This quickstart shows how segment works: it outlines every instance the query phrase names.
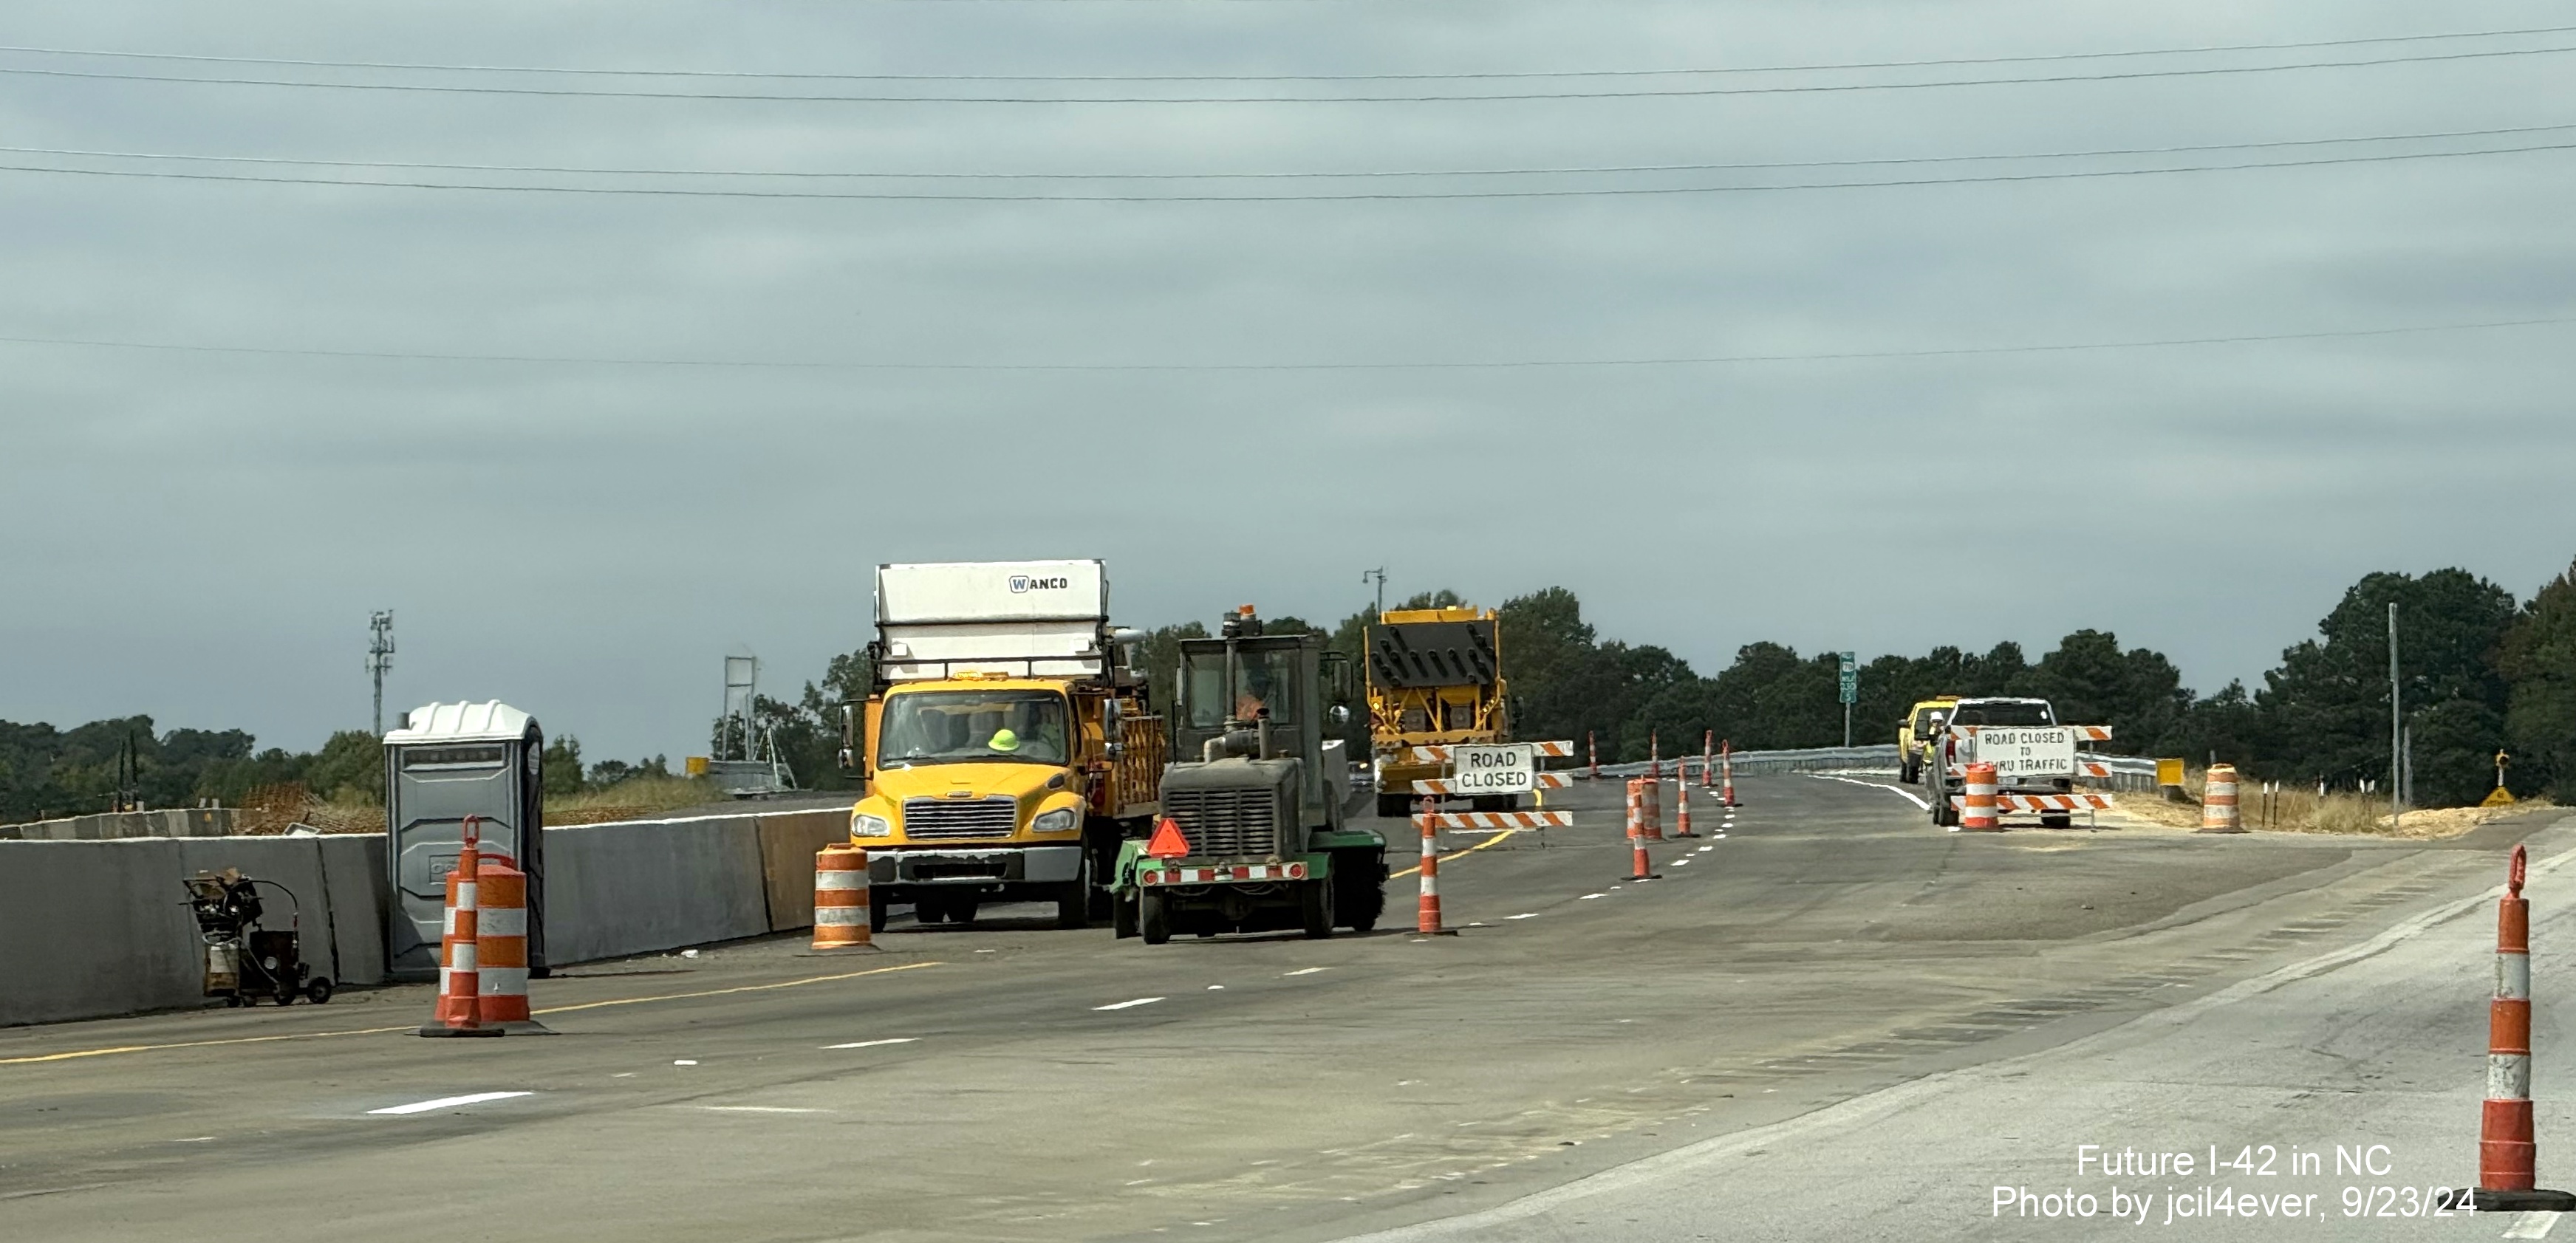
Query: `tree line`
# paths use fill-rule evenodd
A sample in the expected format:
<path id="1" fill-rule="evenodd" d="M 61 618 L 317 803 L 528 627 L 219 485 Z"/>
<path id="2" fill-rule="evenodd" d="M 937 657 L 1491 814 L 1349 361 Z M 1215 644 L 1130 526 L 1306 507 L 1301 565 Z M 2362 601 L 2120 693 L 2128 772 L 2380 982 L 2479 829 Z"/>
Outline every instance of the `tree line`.
<path id="1" fill-rule="evenodd" d="M 2576 798 L 2576 566 L 2519 603 L 2509 590 L 2461 569 L 2367 575 L 2251 689 L 2236 681 L 2201 695 L 2161 652 L 2122 647 L 2113 631 L 2077 630 L 2034 660 L 2011 641 L 1978 653 L 1941 645 L 1920 656 L 1879 654 L 1860 668 L 1854 742 L 1887 742 L 1913 702 L 1940 694 L 2044 696 L 2067 722 L 2112 725 L 2118 753 L 2233 762 L 2254 778 L 2351 787 L 2389 774 L 2388 609 L 2397 606 L 2400 690 L 2419 806 L 2473 803 L 2493 786 L 2495 752 L 2513 755 L 2505 777 L 2514 793 Z M 1742 645 L 1726 668 L 1705 676 L 1664 648 L 1601 637 L 1570 590 L 1549 586 L 1497 606 L 1516 737 L 1596 740 L 1605 761 L 1644 759 L 1657 741 L 1667 756 L 1696 751 L 1706 732 L 1746 749 L 1830 746 L 1843 740 L 1837 656 L 1766 641 Z M 382 800 L 383 760 L 373 734 L 341 730 L 314 753 L 259 748 L 244 730 L 175 729 L 158 733 L 148 715 L 92 722 L 72 729 L 0 721 L 0 819 L 105 811 L 122 794 L 156 807 L 238 801 L 253 788 L 292 781 L 335 801 Z M 864 650 L 838 656 L 791 701 L 761 697 L 755 709 L 805 788 L 846 789 L 852 780 L 837 767 L 840 704 L 864 701 L 870 678 Z M 547 746 L 546 792 L 559 795 L 668 771 L 663 758 L 583 764 L 578 739 L 566 733 Z M 1180 640 L 1210 633 L 1195 619 L 1150 630 L 1142 654 L 1156 704 L 1170 703 Z M 1292 616 L 1265 620 L 1271 632 L 1312 631 L 1363 669 L 1369 608 L 1326 626 Z M 1367 754 L 1366 712 L 1356 702 L 1348 738 L 1354 758 Z M 1465 603 L 1454 591 L 1422 592 L 1397 607 L 1438 607 Z"/>

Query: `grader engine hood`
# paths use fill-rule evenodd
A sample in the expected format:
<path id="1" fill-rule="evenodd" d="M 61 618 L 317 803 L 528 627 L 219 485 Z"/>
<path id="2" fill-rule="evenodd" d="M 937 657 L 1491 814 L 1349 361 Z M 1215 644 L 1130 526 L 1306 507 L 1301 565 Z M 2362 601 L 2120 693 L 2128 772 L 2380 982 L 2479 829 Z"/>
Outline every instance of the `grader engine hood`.
<path id="1" fill-rule="evenodd" d="M 1305 852 L 1307 843 L 1297 808 L 1302 775 L 1301 761 L 1291 758 L 1266 759 L 1229 758 L 1208 762 L 1175 765 L 1168 770 L 1162 784 L 1163 812 L 1178 823 L 1191 845 L 1191 858 L 1273 859 Z"/>

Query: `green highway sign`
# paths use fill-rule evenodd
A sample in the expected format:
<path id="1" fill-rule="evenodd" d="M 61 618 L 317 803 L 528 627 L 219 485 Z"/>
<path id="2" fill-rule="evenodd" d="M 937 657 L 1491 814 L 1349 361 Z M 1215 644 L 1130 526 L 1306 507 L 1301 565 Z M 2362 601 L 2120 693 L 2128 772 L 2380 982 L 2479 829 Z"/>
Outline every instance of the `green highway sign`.
<path id="1" fill-rule="evenodd" d="M 1845 651 L 1840 653 L 1839 686 L 1840 702 L 1847 705 L 1856 703 L 1857 695 L 1858 669 L 1855 652 Z"/>

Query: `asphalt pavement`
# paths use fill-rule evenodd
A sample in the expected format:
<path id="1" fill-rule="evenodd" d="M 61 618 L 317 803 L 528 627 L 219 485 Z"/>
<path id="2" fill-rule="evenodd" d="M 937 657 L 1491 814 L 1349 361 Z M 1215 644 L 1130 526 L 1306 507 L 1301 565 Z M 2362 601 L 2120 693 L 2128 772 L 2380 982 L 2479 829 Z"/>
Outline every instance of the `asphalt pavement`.
<path id="1" fill-rule="evenodd" d="M 2219 838 L 2147 829 L 1942 833 L 1881 777 L 1745 778 L 1732 822 L 1699 802 L 1700 840 L 1655 847 L 1656 880 L 1632 883 L 1612 783 L 1563 792 L 1578 827 L 1537 836 L 1455 837 L 1440 878 L 1453 937 L 1413 937 L 1411 878 L 1390 887 L 1389 924 L 1371 936 L 1184 938 L 1162 947 L 1051 928 L 1038 907 L 1000 907 L 966 929 L 892 926 L 873 951 L 820 956 L 785 938 L 574 968 L 533 988 L 553 1036 L 443 1042 L 408 1035 L 430 1009 L 424 986 L 358 991 L 321 1008 L 203 1011 L 0 1031 L 0 1212 L 13 1238 L 302 1240 L 378 1235 L 534 1239 L 1334 1239 L 1399 1228 L 1448 1239 L 1918 1237 L 1990 1230 L 2084 1237 L 2082 1221 L 2001 1222 L 1985 1214 L 1990 1183 L 2075 1183 L 2066 1140 L 2095 1130 L 2126 1145 L 2315 1142 L 2338 1124 L 2399 1149 L 2407 1179 L 2458 1178 L 2472 1153 L 2486 958 L 2451 962 L 2481 920 L 2418 923 L 2493 886 L 2523 822 L 2436 844 L 2258 834 Z M 2565 907 L 2541 892 L 2576 869 L 2536 880 L 2544 978 Z M 2329 969 L 2312 962 L 2395 931 L 2394 947 Z M 2543 982 L 2541 1083 L 2549 1090 L 2556 1016 Z M 2270 1009 L 2339 988 L 2346 1012 Z M 2369 1036 L 2378 1064 L 2331 1043 L 2337 1031 Z M 1410 866 L 1414 838 L 1387 823 L 1398 868 Z M 2410 1074 L 2401 1095 L 2357 1074 Z M 2299 979 L 2241 990 L 2305 962 Z"/>

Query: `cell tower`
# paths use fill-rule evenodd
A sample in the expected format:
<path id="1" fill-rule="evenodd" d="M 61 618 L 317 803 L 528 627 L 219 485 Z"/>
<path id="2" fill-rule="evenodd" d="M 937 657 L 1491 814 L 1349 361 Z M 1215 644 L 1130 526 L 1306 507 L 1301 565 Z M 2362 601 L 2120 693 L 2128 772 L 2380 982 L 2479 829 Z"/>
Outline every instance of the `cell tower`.
<path id="1" fill-rule="evenodd" d="M 367 659 L 367 668 L 372 678 L 374 695 L 373 731 L 380 738 L 383 734 L 384 675 L 391 667 L 395 646 L 392 628 L 394 615 L 390 609 L 372 612 L 370 622 L 371 636 Z"/>

